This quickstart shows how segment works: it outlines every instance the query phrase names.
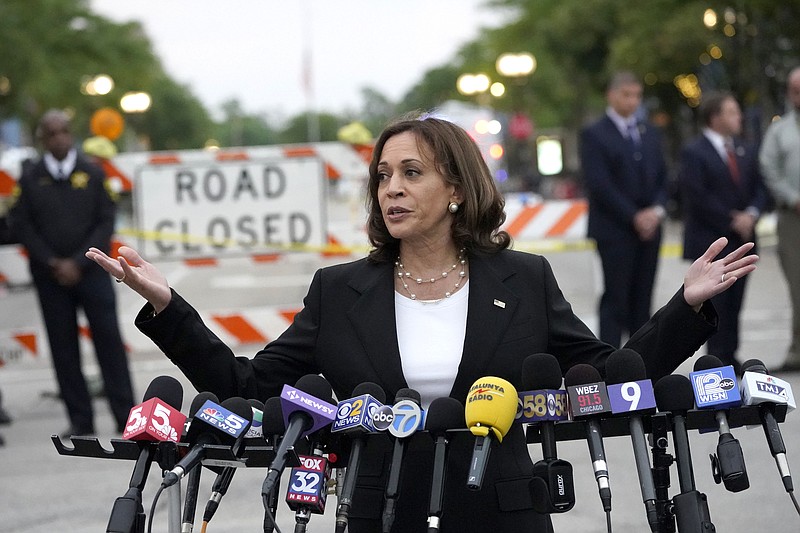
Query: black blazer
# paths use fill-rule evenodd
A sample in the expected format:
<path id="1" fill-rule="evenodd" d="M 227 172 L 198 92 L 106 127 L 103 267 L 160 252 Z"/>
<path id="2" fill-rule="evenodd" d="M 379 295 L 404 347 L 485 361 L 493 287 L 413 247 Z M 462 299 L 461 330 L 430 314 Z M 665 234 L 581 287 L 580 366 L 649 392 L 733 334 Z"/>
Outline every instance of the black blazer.
<path id="1" fill-rule="evenodd" d="M 740 178 L 737 185 L 733 180 L 727 162 L 723 160 L 710 140 L 704 135 L 700 135 L 685 146 L 682 152 L 679 177 L 684 213 L 684 257 L 692 260 L 701 256 L 712 242 L 721 236 L 728 237 L 728 245 L 721 255 L 725 255 L 745 243 L 731 228 L 731 210 L 742 211 L 752 206 L 762 212 L 767 208 L 767 192 L 759 171 L 757 150 L 749 146 L 737 142 L 735 149 Z M 752 240 L 757 239 L 754 233 Z"/>
<path id="2" fill-rule="evenodd" d="M 607 114 L 600 119 L 582 130 L 580 137 L 580 156 L 583 176 L 589 202 L 588 236 L 598 240 L 616 239 L 621 236 L 636 237 L 632 219 L 638 210 L 655 205 L 667 206 L 667 167 L 663 156 L 661 135 L 658 129 L 647 123 L 639 123 L 641 144 L 637 151 L 633 149 L 630 142 L 625 138 Z"/>
<path id="3" fill-rule="evenodd" d="M 71 258 L 84 270 L 90 268 L 99 272 L 99 266 L 84 256 L 87 249 L 94 246 L 109 253 L 115 223 L 116 205 L 107 188 L 103 171 L 79 152 L 74 169 L 67 180 L 57 181 L 49 172 L 42 158 L 22 174 L 19 181 L 19 196 L 10 211 L 9 219 L 13 235 L 28 250 L 30 269 L 36 274 L 47 276 L 50 272 L 48 261 L 54 258 Z"/>
<path id="4" fill-rule="evenodd" d="M 385 388 L 388 402 L 407 384 L 403 376 L 395 326 L 393 264 L 373 264 L 364 259 L 322 269 L 315 274 L 301 311 L 287 331 L 252 358 L 238 357 L 202 324 L 199 315 L 178 294 L 158 316 L 151 317 L 152 308 L 147 304 L 137 318 L 137 324 L 180 368 L 198 389 L 215 392 L 221 399 L 236 395 L 261 400 L 279 394 L 284 383 L 292 383 L 307 373 L 323 373 L 339 399 L 348 398 L 354 386 L 370 380 Z M 450 396 L 464 402 L 471 383 L 486 375 L 500 376 L 519 386 L 523 359 L 540 351 L 557 356 L 564 370 L 577 363 L 590 363 L 603 371 L 605 360 L 614 348 L 599 341 L 574 313 L 559 289 L 548 262 L 541 256 L 513 251 L 505 251 L 489 256 L 469 255 L 470 276 L 467 325 L 464 352 Z M 474 439 L 467 433 L 453 439 L 450 444 L 442 532 L 482 531 L 487 523 L 502 531 L 548 531 L 549 519 L 532 511 L 530 487 L 532 464 L 521 426 L 515 425 L 500 445 L 493 448 L 482 491 L 472 492 L 466 489 L 467 469 Z M 642 353 L 652 379 L 668 374 L 693 354 L 715 330 L 716 314 L 708 303 L 701 314 L 693 312 L 679 292 L 626 345 Z M 394 531 L 424 531 L 432 460 L 431 439 L 419 433 L 410 442 L 404 469 Z M 391 448 L 388 439 L 370 438 L 359 471 L 359 484 L 354 497 L 351 531 L 375 531 L 380 517 Z"/>

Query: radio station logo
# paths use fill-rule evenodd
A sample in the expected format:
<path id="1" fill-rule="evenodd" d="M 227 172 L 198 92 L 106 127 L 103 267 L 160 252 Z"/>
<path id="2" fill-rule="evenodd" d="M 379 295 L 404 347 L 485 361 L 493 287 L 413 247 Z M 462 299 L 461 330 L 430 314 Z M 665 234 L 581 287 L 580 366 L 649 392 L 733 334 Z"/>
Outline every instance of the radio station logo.
<path id="1" fill-rule="evenodd" d="M 695 390 L 697 394 L 698 404 L 704 404 L 712 402 L 724 401 L 728 401 L 732 399 L 732 394 L 736 387 L 736 383 L 734 379 L 730 377 L 724 376 L 722 371 L 711 371 L 709 372 L 698 373 L 694 376 L 695 386 Z"/>
<path id="2" fill-rule="evenodd" d="M 470 389 L 468 397 L 468 403 L 483 400 L 492 401 L 495 395 L 501 397 L 505 397 L 505 391 L 503 385 L 488 382 L 484 383 L 475 383 Z"/>

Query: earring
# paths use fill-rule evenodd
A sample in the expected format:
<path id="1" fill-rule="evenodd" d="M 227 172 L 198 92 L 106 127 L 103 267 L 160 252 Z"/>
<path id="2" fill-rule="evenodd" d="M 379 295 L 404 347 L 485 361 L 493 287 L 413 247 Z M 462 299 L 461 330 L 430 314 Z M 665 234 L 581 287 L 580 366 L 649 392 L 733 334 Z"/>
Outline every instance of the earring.
<path id="1" fill-rule="evenodd" d="M 449 212 L 454 214 L 458 211 L 459 207 L 459 204 L 455 202 L 450 202 L 448 206 L 448 210 L 451 211 Z"/>

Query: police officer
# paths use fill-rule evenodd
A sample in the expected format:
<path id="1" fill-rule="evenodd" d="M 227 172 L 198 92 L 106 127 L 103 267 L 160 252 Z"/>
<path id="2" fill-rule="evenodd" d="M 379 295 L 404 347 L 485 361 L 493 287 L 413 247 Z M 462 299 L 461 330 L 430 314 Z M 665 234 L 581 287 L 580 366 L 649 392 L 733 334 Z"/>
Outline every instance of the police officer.
<path id="1" fill-rule="evenodd" d="M 79 153 L 74 146 L 68 115 L 61 110 L 49 110 L 40 119 L 36 134 L 44 149 L 43 157 L 23 172 L 15 192 L 16 199 L 10 211 L 11 229 L 29 253 L 29 266 L 46 326 L 56 378 L 69 418 L 70 426 L 62 435 L 94 434 L 94 419 L 91 398 L 81 367 L 77 313 L 82 308 L 88 322 L 108 401 L 119 432 L 123 431 L 130 409 L 134 403 L 128 363 L 117 320 L 115 293 L 109 276 L 103 269 L 84 257 L 85 250 L 93 246 L 109 251 L 114 227 L 116 206 L 102 170 Z"/>

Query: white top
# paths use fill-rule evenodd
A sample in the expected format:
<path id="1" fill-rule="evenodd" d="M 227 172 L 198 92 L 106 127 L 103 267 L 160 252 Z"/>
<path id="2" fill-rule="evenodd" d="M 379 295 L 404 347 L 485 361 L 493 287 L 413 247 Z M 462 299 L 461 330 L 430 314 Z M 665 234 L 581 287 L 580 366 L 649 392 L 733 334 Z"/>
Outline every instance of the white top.
<path id="1" fill-rule="evenodd" d="M 425 410 L 435 398 L 449 396 L 461 361 L 465 337 L 468 305 L 469 283 L 468 279 L 461 289 L 448 298 L 435 302 L 412 300 L 396 291 L 395 296 L 396 323 L 399 348 L 403 372 L 409 387 L 420 393 L 422 406 Z"/>

